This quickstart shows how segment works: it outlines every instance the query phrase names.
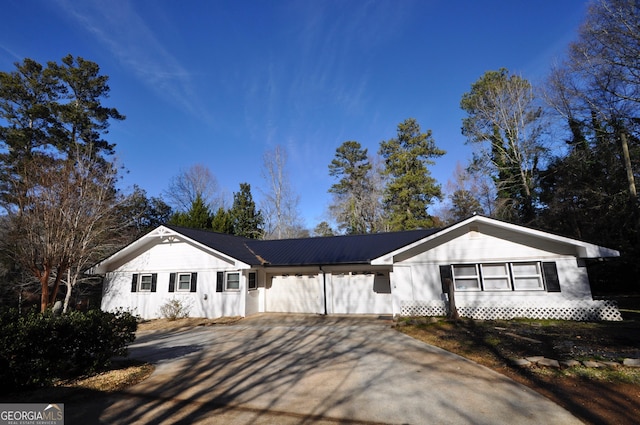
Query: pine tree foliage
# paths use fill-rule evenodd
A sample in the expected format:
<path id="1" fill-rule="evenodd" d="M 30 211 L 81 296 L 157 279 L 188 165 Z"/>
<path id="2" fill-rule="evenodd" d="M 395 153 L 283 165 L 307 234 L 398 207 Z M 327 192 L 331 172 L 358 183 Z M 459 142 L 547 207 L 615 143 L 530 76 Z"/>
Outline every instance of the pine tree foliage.
<path id="1" fill-rule="evenodd" d="M 333 194 L 333 201 L 330 206 L 330 210 L 340 229 L 347 234 L 358 234 L 373 233 L 381 230 L 382 207 L 381 202 L 381 187 L 378 183 L 377 174 L 379 170 L 375 168 L 368 156 L 367 149 L 363 149 L 359 142 L 353 141 L 346 141 L 336 149 L 335 157 L 329 165 L 329 175 L 339 180 L 330 187 L 329 192 Z"/>
<path id="2" fill-rule="evenodd" d="M 251 186 L 247 183 L 240 183 L 240 191 L 234 194 L 234 200 L 233 205 L 229 213 L 231 220 L 233 234 L 244 237 L 254 239 L 258 239 L 262 238 L 263 232 L 262 228 L 264 223 L 261 212 L 257 209 L 251 193 Z"/>
<path id="3" fill-rule="evenodd" d="M 419 125 L 415 119 L 409 118 L 397 126 L 397 137 L 381 143 L 379 152 L 385 163 L 384 173 L 389 179 L 385 189 L 384 204 L 389 230 L 405 230 L 434 227 L 434 221 L 426 209 L 436 200 L 442 197 L 441 187 L 430 174 L 428 166 L 434 164 L 433 159 L 444 155 L 445 151 L 437 148 L 429 130 L 423 133 Z"/>
<path id="4" fill-rule="evenodd" d="M 117 171 L 108 157 L 114 153 L 115 145 L 105 139 L 111 120 L 125 119 L 116 109 L 104 106 L 101 101 L 109 95 L 108 77 L 101 75 L 98 64 L 68 54 L 60 63 L 50 62 L 44 66 L 30 59 L 15 64 L 16 68 L 13 72 L 0 72 L 0 199 L 10 219 L 11 238 L 3 242 L 11 255 L 26 270 L 30 270 L 40 283 L 42 312 L 56 300 L 58 290 L 66 275 L 67 296 L 90 261 L 112 248 L 125 224 L 118 220 L 117 207 L 122 200 L 115 188 Z"/>

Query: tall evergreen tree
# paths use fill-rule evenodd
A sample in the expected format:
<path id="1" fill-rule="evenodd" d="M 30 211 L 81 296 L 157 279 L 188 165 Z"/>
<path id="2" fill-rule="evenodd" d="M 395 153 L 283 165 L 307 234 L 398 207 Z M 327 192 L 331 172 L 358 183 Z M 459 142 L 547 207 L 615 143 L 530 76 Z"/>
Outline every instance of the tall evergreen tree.
<path id="1" fill-rule="evenodd" d="M 84 156 L 88 155 L 97 159 L 95 166 L 108 166 L 106 157 L 114 153 L 115 145 L 102 138 L 107 132 L 111 120 L 121 120 L 125 118 L 117 109 L 104 106 L 101 101 L 109 95 L 108 76 L 100 75 L 97 63 L 68 55 L 62 59 L 61 63 L 49 62 L 46 67 L 28 58 L 21 63 L 15 63 L 16 70 L 12 72 L 0 72 L 0 148 L 0 181 L 5 208 L 11 209 L 16 206 L 11 196 L 17 194 L 8 182 L 18 180 L 24 172 L 23 164 L 35 155 L 53 158 L 72 158 L 78 155 Z"/>
<path id="2" fill-rule="evenodd" d="M 224 207 L 219 207 L 217 211 L 213 214 L 211 222 L 211 229 L 216 232 L 222 233 L 233 234 L 233 220 L 231 216 L 230 211 L 223 208 Z"/>
<path id="3" fill-rule="evenodd" d="M 264 223 L 261 212 L 256 209 L 256 205 L 252 197 L 250 186 L 248 183 L 240 183 L 240 191 L 234 194 L 234 200 L 233 205 L 230 211 L 230 215 L 232 223 L 233 233 L 234 235 L 255 239 L 261 239 L 263 232 L 262 227 Z"/>
<path id="4" fill-rule="evenodd" d="M 200 196 L 197 196 L 192 203 L 190 209 L 186 212 L 178 212 L 173 215 L 169 223 L 174 225 L 197 229 L 211 229 L 211 211 Z"/>
<path id="5" fill-rule="evenodd" d="M 337 148 L 335 157 L 329 165 L 329 174 L 339 179 L 337 183 L 333 184 L 329 190 L 334 196 L 330 210 L 334 216 L 340 228 L 348 234 L 358 234 L 371 233 L 379 230 L 381 213 L 380 190 L 376 184 L 373 166 L 368 158 L 367 149 L 363 149 L 357 141 L 347 141 Z"/>
<path id="6" fill-rule="evenodd" d="M 379 152 L 385 162 L 385 168 L 384 172 L 389 178 L 385 191 L 384 204 L 390 230 L 405 230 L 434 227 L 434 219 L 429 214 L 427 210 L 434 200 L 442 198 L 441 187 L 430 174 L 427 166 L 435 164 L 432 159 L 444 155 L 445 151 L 437 148 L 429 130 L 423 133 L 415 119 L 409 118 L 397 126 L 397 137 L 381 143 Z"/>

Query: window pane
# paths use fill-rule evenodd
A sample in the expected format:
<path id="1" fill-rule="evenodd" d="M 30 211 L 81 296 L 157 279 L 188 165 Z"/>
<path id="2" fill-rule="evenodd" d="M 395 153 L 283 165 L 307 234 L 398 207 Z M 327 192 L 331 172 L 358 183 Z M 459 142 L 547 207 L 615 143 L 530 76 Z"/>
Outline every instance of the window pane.
<path id="1" fill-rule="evenodd" d="M 525 290 L 530 289 L 542 289 L 542 279 L 538 277 L 529 277 L 527 278 L 515 278 L 514 283 L 515 289 Z"/>
<path id="2" fill-rule="evenodd" d="M 513 263 L 512 268 L 514 276 L 531 276 L 540 275 L 539 264 L 537 263 Z"/>
<path id="3" fill-rule="evenodd" d="M 475 279 L 462 279 L 458 278 L 454 280 L 456 290 L 460 290 L 479 289 L 479 283 L 478 279 L 474 278 Z"/>
<path id="4" fill-rule="evenodd" d="M 454 276 L 477 276 L 477 272 L 476 267 L 475 265 L 455 265 L 453 268 L 454 272 Z"/>
<path id="5" fill-rule="evenodd" d="M 506 264 L 482 264 L 482 272 L 483 276 L 506 276 L 508 275 L 507 271 Z"/>
<path id="6" fill-rule="evenodd" d="M 191 275 L 189 274 L 180 274 L 179 276 L 179 280 L 178 289 L 181 290 L 190 290 Z"/>
<path id="7" fill-rule="evenodd" d="M 150 275 L 142 275 L 141 278 L 140 285 L 140 289 L 143 290 L 151 290 L 152 282 L 152 276 Z"/>
<path id="8" fill-rule="evenodd" d="M 227 276 L 227 289 L 235 290 L 239 289 L 239 273 L 228 273 Z"/>
<path id="9" fill-rule="evenodd" d="M 511 289 L 510 287 L 509 278 L 492 278 L 490 279 L 484 279 L 484 290 L 500 290 Z"/>

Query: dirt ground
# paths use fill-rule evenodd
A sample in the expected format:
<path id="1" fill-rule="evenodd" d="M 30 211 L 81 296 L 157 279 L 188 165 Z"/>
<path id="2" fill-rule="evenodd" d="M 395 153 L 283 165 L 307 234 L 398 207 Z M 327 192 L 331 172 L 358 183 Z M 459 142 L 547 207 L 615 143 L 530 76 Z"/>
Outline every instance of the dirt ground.
<path id="1" fill-rule="evenodd" d="M 625 367 L 594 369 L 581 366 L 557 370 L 538 366 L 518 367 L 513 364 L 512 359 L 534 356 L 541 356 L 558 360 L 593 360 L 621 362 L 625 358 L 640 358 L 640 323 L 633 321 L 596 323 L 541 321 L 478 321 L 464 320 L 457 322 L 439 320 L 421 321 L 397 328 L 416 338 L 474 360 L 534 389 L 564 407 L 587 424 L 636 424 L 640 415 L 640 369 Z"/>

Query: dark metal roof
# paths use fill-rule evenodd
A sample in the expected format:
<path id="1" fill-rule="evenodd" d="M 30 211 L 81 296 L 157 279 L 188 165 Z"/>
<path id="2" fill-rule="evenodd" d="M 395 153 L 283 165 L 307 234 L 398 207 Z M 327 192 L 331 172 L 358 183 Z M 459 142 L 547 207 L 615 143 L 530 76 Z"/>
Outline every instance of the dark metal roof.
<path id="1" fill-rule="evenodd" d="M 247 264 L 254 265 L 260 264 L 256 257 L 248 247 L 246 242 L 253 241 L 250 239 L 227 234 L 203 230 L 187 228 L 177 226 L 167 225 L 165 226 L 191 239 L 217 251 L 241 261 Z"/>
<path id="2" fill-rule="evenodd" d="M 438 232 L 441 229 L 429 229 L 360 235 L 353 235 L 296 239 L 270 240 L 256 240 L 225 234 L 173 226 L 166 226 L 202 244 L 250 265 L 289 266 L 313 265 L 368 264 L 372 260 L 388 253 Z"/>

